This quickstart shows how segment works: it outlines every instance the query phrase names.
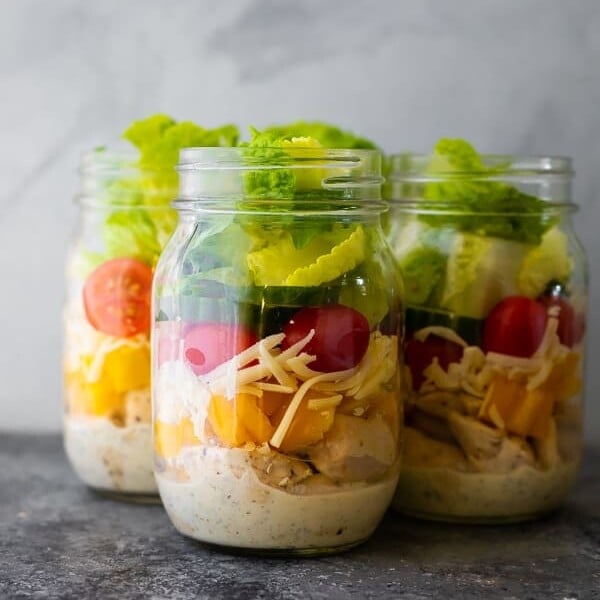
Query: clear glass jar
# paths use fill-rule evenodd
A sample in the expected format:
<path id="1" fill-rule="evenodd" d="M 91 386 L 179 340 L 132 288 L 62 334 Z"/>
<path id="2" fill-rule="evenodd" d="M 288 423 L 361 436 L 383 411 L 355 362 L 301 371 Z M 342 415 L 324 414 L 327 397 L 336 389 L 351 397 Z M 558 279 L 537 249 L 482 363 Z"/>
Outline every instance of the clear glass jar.
<path id="1" fill-rule="evenodd" d="M 161 249 L 175 227 L 176 213 L 168 204 L 177 192 L 177 172 L 140 170 L 137 156 L 98 150 L 84 156 L 81 164 L 80 221 L 69 255 L 67 269 L 67 299 L 64 314 L 65 337 L 63 360 L 64 384 L 64 442 L 67 455 L 78 476 L 89 486 L 99 491 L 139 501 L 159 500 L 153 474 L 150 381 L 150 323 L 151 285 L 154 267 Z"/>
<path id="2" fill-rule="evenodd" d="M 406 306 L 404 354 L 412 391 L 407 399 L 402 476 L 392 505 L 403 513 L 437 520 L 479 522 L 513 522 L 541 516 L 561 506 L 574 482 L 581 457 L 582 431 L 584 339 L 587 295 L 587 270 L 584 252 L 573 230 L 571 216 L 577 208 L 571 199 L 572 165 L 568 158 L 482 156 L 486 168 L 470 173 L 455 170 L 437 156 L 405 155 L 391 157 L 387 193 L 392 205 L 388 236 L 404 277 Z"/>
<path id="3" fill-rule="evenodd" d="M 279 148 L 198 149 L 184 150 L 180 155 L 179 225 L 157 266 L 154 294 L 153 397 L 155 472 L 161 499 L 178 531 L 206 543 L 269 554 L 322 554 L 357 545 L 371 535 L 391 501 L 399 473 L 401 406 L 398 359 L 400 332 L 400 280 L 381 227 L 380 158 L 374 151 Z"/>

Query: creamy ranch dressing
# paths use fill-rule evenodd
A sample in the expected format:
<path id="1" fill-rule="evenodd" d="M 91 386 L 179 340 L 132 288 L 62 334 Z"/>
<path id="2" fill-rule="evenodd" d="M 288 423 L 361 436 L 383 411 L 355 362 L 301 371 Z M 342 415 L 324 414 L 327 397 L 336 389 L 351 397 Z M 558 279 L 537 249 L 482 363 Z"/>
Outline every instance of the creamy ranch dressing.
<path id="1" fill-rule="evenodd" d="M 526 518 L 552 511 L 561 505 L 573 484 L 578 470 L 578 462 L 560 462 L 550 469 L 544 470 L 522 466 L 510 472 L 501 474 L 481 473 L 463 473 L 448 469 L 403 466 L 398 488 L 393 501 L 394 508 L 406 513 L 434 518 L 438 515 L 445 520 L 453 518 L 467 520 L 475 515 L 478 521 L 485 519 L 496 520 Z"/>
<path id="2" fill-rule="evenodd" d="M 141 423 L 117 428 L 109 419 L 66 415 L 64 421 L 64 444 L 67 455 L 78 476 L 90 487 L 102 490 L 144 494 L 156 494 L 157 490 L 152 467 L 152 429 L 150 423 Z"/>
<path id="3" fill-rule="evenodd" d="M 311 490 L 310 482 L 298 486 L 304 493 L 291 493 L 262 483 L 249 463 L 248 454 L 243 450 L 214 447 L 184 449 L 177 461 L 179 468 L 165 471 L 156 475 L 162 501 L 172 521 L 183 534 L 206 542 L 243 548 L 286 549 L 328 548 L 358 543 L 369 537 L 381 519 L 392 498 L 398 476 L 398 467 L 393 468 L 385 479 L 373 484 L 348 484 L 337 487 L 330 487 L 324 494 L 322 485 Z"/>

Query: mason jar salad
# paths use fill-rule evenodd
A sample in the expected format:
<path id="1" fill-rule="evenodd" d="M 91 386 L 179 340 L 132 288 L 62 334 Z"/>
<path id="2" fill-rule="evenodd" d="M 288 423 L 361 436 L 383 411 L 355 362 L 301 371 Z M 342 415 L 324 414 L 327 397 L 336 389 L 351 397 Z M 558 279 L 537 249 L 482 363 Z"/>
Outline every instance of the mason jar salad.
<path id="1" fill-rule="evenodd" d="M 580 460 L 582 437 L 582 377 L 587 291 L 586 259 L 572 228 L 571 215 L 575 209 L 570 193 L 572 171 L 569 159 L 535 157 L 481 156 L 464 140 L 442 139 L 431 155 L 400 154 L 390 159 L 387 193 L 393 207 L 389 225 L 389 237 L 404 277 L 406 306 L 404 355 L 411 392 L 407 401 L 403 470 L 393 505 L 402 512 L 434 519 L 487 522 L 518 521 L 542 515 L 560 506 L 573 484 Z"/>
<path id="2" fill-rule="evenodd" d="M 207 130 L 188 122 L 177 123 L 162 114 L 132 124 L 122 136 L 129 142 L 126 149 L 98 148 L 83 157 L 81 169 L 82 189 L 78 198 L 81 210 L 78 232 L 71 249 L 67 269 L 67 300 L 64 312 L 65 340 L 63 359 L 65 402 L 64 439 L 67 456 L 80 478 L 93 489 L 140 499 L 157 494 L 152 469 L 152 445 L 150 379 L 151 288 L 154 268 L 162 248 L 174 230 L 177 215 L 169 204 L 177 191 L 177 175 L 174 169 L 180 147 L 192 144 L 215 145 L 233 145 L 237 143 L 237 130 L 231 126 Z"/>
<path id="3" fill-rule="evenodd" d="M 178 227 L 158 264 L 154 287 L 153 384 L 155 473 L 163 504 L 178 531 L 204 542 L 257 552 L 317 554 L 344 549 L 365 540 L 377 526 L 392 498 L 399 476 L 402 409 L 398 353 L 401 329 L 401 288 L 398 273 L 381 228 L 380 165 L 378 152 L 365 149 L 330 150 L 317 138 L 269 130 L 255 133 L 247 145 L 234 149 L 193 148 L 182 151 L 179 166 Z"/>

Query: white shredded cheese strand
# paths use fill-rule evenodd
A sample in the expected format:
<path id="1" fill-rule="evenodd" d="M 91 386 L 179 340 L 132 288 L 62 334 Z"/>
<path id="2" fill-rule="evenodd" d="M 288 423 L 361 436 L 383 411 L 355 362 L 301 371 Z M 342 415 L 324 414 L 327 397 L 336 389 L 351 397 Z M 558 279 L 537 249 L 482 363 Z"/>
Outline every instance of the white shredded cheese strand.
<path id="1" fill-rule="evenodd" d="M 423 343 L 429 335 L 435 335 L 448 341 L 453 342 L 465 348 L 468 346 L 467 342 L 460 337 L 455 331 L 449 328 L 441 326 L 428 326 L 414 333 L 414 338 Z"/>
<path id="2" fill-rule="evenodd" d="M 291 358 L 286 361 L 287 366 L 302 380 L 307 380 L 320 374 L 320 372 L 312 370 L 306 366 L 308 362 L 312 362 L 315 357 L 304 353 L 296 357 Z"/>
<path id="3" fill-rule="evenodd" d="M 277 380 L 280 385 L 289 387 L 294 385 L 294 381 L 292 377 L 286 373 L 282 367 L 262 344 L 259 344 L 259 355 L 261 364 L 265 366 Z"/>
<path id="4" fill-rule="evenodd" d="M 238 386 L 237 393 L 243 393 L 256 396 L 260 399 L 263 395 L 263 390 L 252 384 Z"/>
<path id="5" fill-rule="evenodd" d="M 292 386 L 284 386 L 277 384 L 262 382 L 259 381 L 254 384 L 258 389 L 266 391 L 288 394 L 295 392 L 298 386 L 290 387 Z"/>
<path id="6" fill-rule="evenodd" d="M 302 400 L 310 388 L 317 382 L 330 380 L 333 378 L 338 378 L 344 374 L 348 375 L 353 371 L 350 370 L 345 372 L 325 373 L 308 380 L 304 382 L 296 392 L 275 432 L 270 440 L 270 445 L 277 448 L 281 445 L 290 426 L 300 404 Z"/>
<path id="7" fill-rule="evenodd" d="M 557 337 L 558 323 L 558 319 L 551 316 L 548 320 L 541 343 L 533 355 L 532 358 L 542 357 L 547 354 L 548 351 L 554 338 Z"/>
<path id="8" fill-rule="evenodd" d="M 261 340 L 235 356 L 226 362 L 219 365 L 214 369 L 201 377 L 206 381 L 211 382 L 221 377 L 226 374 L 232 365 L 238 370 L 254 360 L 259 359 L 259 348 L 261 344 L 266 348 L 270 350 L 281 343 L 281 341 L 285 338 L 285 334 L 274 334 Z"/>
<path id="9" fill-rule="evenodd" d="M 311 341 L 315 334 L 315 330 L 311 329 L 307 335 L 301 340 L 300 340 L 281 353 L 279 359 L 284 361 L 294 356 L 297 356 L 310 341 Z"/>
<path id="10" fill-rule="evenodd" d="M 508 368 L 513 367 L 522 369 L 526 371 L 534 371 L 541 366 L 541 361 L 530 358 L 517 357 L 490 351 L 486 356 L 486 360 L 493 365 L 496 365 Z"/>
<path id="11" fill-rule="evenodd" d="M 313 398 L 309 399 L 307 405 L 308 409 L 317 411 L 320 410 L 325 410 L 337 407 L 341 402 L 344 397 L 340 394 L 333 396 L 329 397 L 317 398 Z"/>

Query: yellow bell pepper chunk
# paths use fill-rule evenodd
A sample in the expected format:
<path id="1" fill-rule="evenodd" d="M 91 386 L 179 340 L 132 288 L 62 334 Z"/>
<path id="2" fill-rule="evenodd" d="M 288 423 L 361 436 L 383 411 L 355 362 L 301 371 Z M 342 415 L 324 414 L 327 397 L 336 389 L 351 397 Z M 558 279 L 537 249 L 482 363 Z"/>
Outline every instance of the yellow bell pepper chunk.
<path id="1" fill-rule="evenodd" d="M 333 424 L 335 413 L 335 407 L 313 410 L 308 407 L 309 395 L 302 400 L 298 408 L 282 442 L 278 449 L 284 452 L 293 452 L 314 444 L 320 441 Z M 275 422 L 279 423 L 283 417 L 289 404 L 289 402 L 280 408 L 274 417 Z"/>
<path id="2" fill-rule="evenodd" d="M 212 396 L 208 409 L 208 420 L 215 434 L 224 445 L 231 447 L 238 447 L 250 442 L 261 444 L 269 440 L 273 432 L 273 427 L 267 416 L 258 406 L 256 396 L 240 393 L 233 399 L 228 399 L 220 395 Z"/>
<path id="3" fill-rule="evenodd" d="M 200 438 L 196 436 L 192 420 L 186 417 L 174 424 L 156 420 L 154 427 L 154 442 L 155 452 L 160 456 L 166 459 L 172 458 L 178 454 L 182 448 L 200 444 L 201 442 Z"/>
<path id="4" fill-rule="evenodd" d="M 106 355 L 101 378 L 106 378 L 110 380 L 114 388 L 118 392 L 124 392 L 137 389 L 147 388 L 150 384 L 150 354 L 147 346 L 140 346 L 136 347 L 128 346 L 122 346 Z"/>
<path id="5" fill-rule="evenodd" d="M 555 400 L 555 394 L 544 386 L 528 391 L 524 382 L 509 379 L 502 375 L 496 375 L 488 390 L 479 412 L 479 417 L 495 425 L 499 428 L 523 437 L 530 436 L 541 438 L 545 436 L 549 429 Z"/>
<path id="6" fill-rule="evenodd" d="M 70 413 L 74 415 L 84 415 L 100 417 L 111 417 L 122 418 L 124 411 L 123 396 L 114 389 L 110 382 L 105 379 L 101 379 L 96 382 L 86 382 L 81 375 L 74 375 L 72 374 L 67 376 L 65 383 L 66 389 L 67 402 Z"/>
<path id="7" fill-rule="evenodd" d="M 479 413 L 479 417 L 494 424 L 500 428 L 524 437 L 543 438 L 548 434 L 555 403 L 568 398 L 577 393 L 581 387 L 579 371 L 579 356 L 575 353 L 569 353 L 566 357 L 555 364 L 549 376 L 543 384 L 532 390 L 527 390 L 525 381 L 511 380 L 502 375 L 496 375 L 489 388 Z"/>

